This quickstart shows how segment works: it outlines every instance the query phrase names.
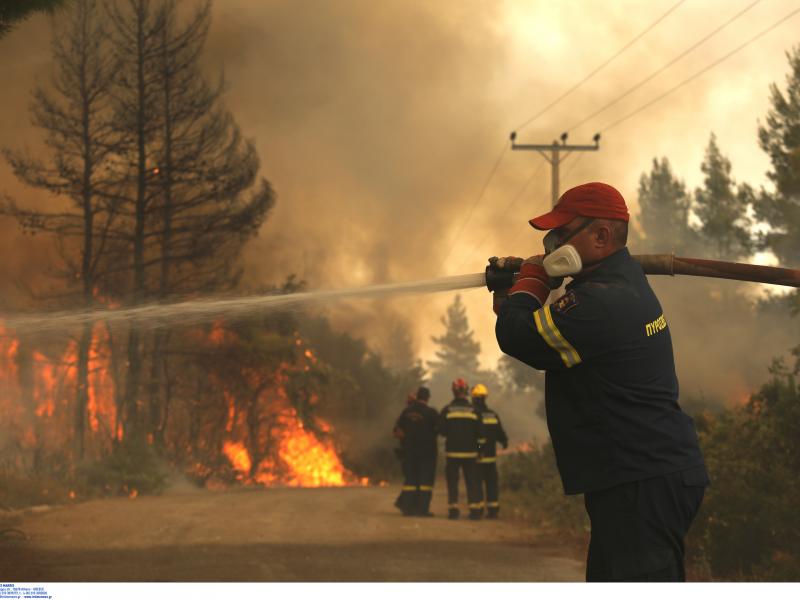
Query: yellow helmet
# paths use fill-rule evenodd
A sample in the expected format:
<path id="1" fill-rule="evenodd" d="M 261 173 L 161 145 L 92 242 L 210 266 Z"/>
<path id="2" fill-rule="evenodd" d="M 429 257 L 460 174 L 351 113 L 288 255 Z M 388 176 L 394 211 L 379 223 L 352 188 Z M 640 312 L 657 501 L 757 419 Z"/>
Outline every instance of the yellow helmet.
<path id="1" fill-rule="evenodd" d="M 488 390 L 485 385 L 479 383 L 474 386 L 471 391 L 471 396 L 476 397 L 484 397 L 488 396 Z"/>

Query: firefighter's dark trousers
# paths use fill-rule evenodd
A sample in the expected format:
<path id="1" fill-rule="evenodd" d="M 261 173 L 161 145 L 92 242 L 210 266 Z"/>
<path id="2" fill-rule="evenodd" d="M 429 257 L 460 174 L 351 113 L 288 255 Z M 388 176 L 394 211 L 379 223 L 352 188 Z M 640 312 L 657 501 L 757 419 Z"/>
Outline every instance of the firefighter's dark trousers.
<path id="1" fill-rule="evenodd" d="M 448 508 L 451 510 L 458 510 L 459 482 L 459 472 L 463 471 L 467 494 L 467 499 L 470 512 L 481 511 L 483 506 L 482 502 L 483 498 L 481 487 L 480 475 L 477 467 L 476 458 L 459 458 L 447 457 L 445 470 L 448 490 Z"/>
<path id="2" fill-rule="evenodd" d="M 418 456 L 410 455 L 403 459 L 402 466 L 404 481 L 401 493 L 396 502 L 396 506 L 406 515 L 424 515 L 429 513 L 432 496 L 436 467 L 436 456 Z"/>
<path id="3" fill-rule="evenodd" d="M 700 506 L 708 480 L 704 466 L 698 468 L 620 485 L 604 490 L 585 494 L 585 505 L 591 521 L 591 537 L 588 551 L 586 577 L 587 581 L 685 581 L 684 560 L 684 538 Z"/>
<path id="4" fill-rule="evenodd" d="M 496 515 L 499 511 L 499 496 L 498 475 L 496 463 L 496 457 L 478 458 L 477 468 L 479 472 L 483 494 L 486 500 L 485 504 L 488 510 L 489 514 Z"/>

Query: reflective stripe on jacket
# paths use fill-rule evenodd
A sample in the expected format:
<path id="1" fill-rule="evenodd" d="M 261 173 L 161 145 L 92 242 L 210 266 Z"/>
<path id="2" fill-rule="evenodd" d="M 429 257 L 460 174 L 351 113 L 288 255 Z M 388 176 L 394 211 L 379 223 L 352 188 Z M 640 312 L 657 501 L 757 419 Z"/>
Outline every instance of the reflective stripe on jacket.
<path id="1" fill-rule="evenodd" d="M 440 433 L 445 439 L 445 446 L 446 456 L 452 458 L 478 458 L 478 441 L 482 427 L 478 413 L 467 399 L 455 399 L 442 409 L 439 420 Z"/>

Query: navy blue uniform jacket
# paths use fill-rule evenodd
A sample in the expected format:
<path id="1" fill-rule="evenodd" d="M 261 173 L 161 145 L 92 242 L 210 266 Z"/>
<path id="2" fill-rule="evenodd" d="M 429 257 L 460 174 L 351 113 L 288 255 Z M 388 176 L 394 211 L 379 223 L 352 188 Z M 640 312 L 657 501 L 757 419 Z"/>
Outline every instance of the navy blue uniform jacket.
<path id="1" fill-rule="evenodd" d="M 403 411 L 396 422 L 395 429 L 400 429 L 403 433 L 401 444 L 406 456 L 413 458 L 435 458 L 437 454 L 437 440 L 439 413 L 433 408 L 422 402 L 413 401 Z"/>
<path id="2" fill-rule="evenodd" d="M 693 420 L 678 405 L 678 387 L 669 327 L 660 305 L 641 267 L 625 248 L 606 258 L 597 268 L 577 277 L 567 286 L 564 296 L 544 307 L 528 293 L 514 294 L 499 307 L 495 333 L 502 351 L 535 368 L 546 371 L 545 401 L 548 424 L 565 493 L 574 494 L 605 489 L 623 483 L 644 479 L 703 465 Z"/>
<path id="3" fill-rule="evenodd" d="M 447 458 L 478 458 L 478 441 L 483 431 L 479 414 L 466 398 L 456 398 L 443 408 L 440 414 L 439 432 L 445 439 L 445 450 Z"/>

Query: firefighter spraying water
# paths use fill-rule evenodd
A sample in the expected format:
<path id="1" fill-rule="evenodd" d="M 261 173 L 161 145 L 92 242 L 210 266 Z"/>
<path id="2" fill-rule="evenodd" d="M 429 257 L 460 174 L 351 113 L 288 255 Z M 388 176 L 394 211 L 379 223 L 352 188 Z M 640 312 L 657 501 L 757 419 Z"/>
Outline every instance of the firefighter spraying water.
<path id="1" fill-rule="evenodd" d="M 626 250 L 629 214 L 623 196 L 610 185 L 594 182 L 566 190 L 552 211 L 529 221 L 534 228 L 546 231 L 544 253 L 520 262 L 511 257 L 492 260 L 499 269 L 520 265 L 508 288 L 495 287 L 496 337 L 502 351 L 546 373 L 545 402 L 548 426 L 565 494 L 583 494 L 592 527 L 585 574 L 588 581 L 684 581 L 684 539 L 699 508 L 709 481 L 693 420 L 681 410 L 669 323 L 641 267 Z M 564 293 L 551 304 L 546 303 L 551 291 L 561 286 L 563 274 L 574 276 Z"/>

